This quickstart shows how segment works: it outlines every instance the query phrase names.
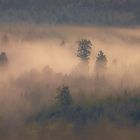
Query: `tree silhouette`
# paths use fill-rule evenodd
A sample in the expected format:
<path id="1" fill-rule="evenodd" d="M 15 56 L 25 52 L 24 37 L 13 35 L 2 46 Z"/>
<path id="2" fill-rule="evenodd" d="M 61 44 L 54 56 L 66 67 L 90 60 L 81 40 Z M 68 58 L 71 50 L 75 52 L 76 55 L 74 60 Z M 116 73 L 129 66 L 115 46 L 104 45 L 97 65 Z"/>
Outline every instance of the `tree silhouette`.
<path id="1" fill-rule="evenodd" d="M 104 69 L 105 68 L 107 64 L 107 60 L 106 56 L 102 50 L 100 50 L 96 58 L 96 64 L 98 68 Z"/>
<path id="2" fill-rule="evenodd" d="M 4 52 L 3 51 L 0 55 L 0 65 L 3 65 L 8 63 L 8 59 L 6 53 Z"/>
<path id="3" fill-rule="evenodd" d="M 106 56 L 102 50 L 100 50 L 97 55 L 96 60 L 96 65 L 95 69 L 96 75 L 96 92 L 100 92 L 100 91 L 105 90 L 101 88 L 105 87 L 101 85 L 105 85 L 106 82 L 105 81 L 106 78 L 105 77 L 106 68 L 107 64 L 107 60 Z"/>
<path id="4" fill-rule="evenodd" d="M 88 74 L 89 70 L 89 61 L 91 53 L 92 45 L 92 44 L 90 40 L 82 39 L 78 41 L 78 48 L 76 54 L 77 57 L 80 58 L 81 61 L 80 62 L 77 66 L 76 71 L 76 72 L 78 75 L 82 75 L 87 76 L 89 73 Z"/>
<path id="5" fill-rule="evenodd" d="M 63 113 L 64 114 L 68 111 L 72 103 L 72 98 L 70 94 L 69 87 L 67 86 L 63 86 L 62 88 L 58 88 L 59 95 L 57 97 L 58 101 L 58 105 L 60 108 L 60 109 Z"/>
<path id="6" fill-rule="evenodd" d="M 77 57 L 78 57 L 83 61 L 88 61 L 90 58 L 91 51 L 92 47 L 92 44 L 90 40 L 83 39 L 79 41 L 78 40 L 78 44 Z"/>

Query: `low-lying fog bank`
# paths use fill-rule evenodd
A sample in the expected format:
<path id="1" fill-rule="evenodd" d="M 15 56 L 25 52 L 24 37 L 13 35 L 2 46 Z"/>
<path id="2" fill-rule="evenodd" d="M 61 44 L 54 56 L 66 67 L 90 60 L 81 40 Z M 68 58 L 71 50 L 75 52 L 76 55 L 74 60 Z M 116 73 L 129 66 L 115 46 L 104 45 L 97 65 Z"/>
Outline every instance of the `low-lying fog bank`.
<path id="1" fill-rule="evenodd" d="M 139 97 L 140 87 L 140 64 L 139 62 L 140 58 L 139 54 L 140 48 L 140 28 L 129 29 L 117 28 L 80 27 L 53 27 L 25 26 L 21 25 L 13 26 L 8 26 L 4 25 L 0 27 L 1 30 L 0 35 L 0 51 L 5 53 L 8 59 L 7 65 L 0 66 L 0 116 L 2 120 L 1 128 L 16 127 L 22 125 L 27 121 L 28 117 L 39 112 L 45 108 L 47 109 L 51 108 L 56 101 L 57 91 L 58 88 L 64 85 L 68 86 L 73 99 L 78 104 L 83 104 L 87 106 L 98 100 L 111 96 L 130 95 Z M 81 39 L 87 39 L 91 41 L 93 46 L 92 47 L 91 54 L 88 65 L 89 65 L 89 70 L 83 72 L 83 70 L 80 66 L 80 59 L 75 55 L 78 47 L 78 41 Z M 102 76 L 97 77 L 96 62 L 97 53 L 101 50 L 105 53 L 107 60 L 107 65 Z M 97 130 L 101 131 L 102 127 L 97 129 Z M 113 131 L 118 131 L 115 127 Z M 139 102 L 136 106 L 140 107 Z M 55 130 L 59 125 L 54 127 Z M 125 129 L 125 132 L 130 130 Z M 86 126 L 90 128 L 92 126 Z M 98 139 L 100 139 L 99 135 Z"/>

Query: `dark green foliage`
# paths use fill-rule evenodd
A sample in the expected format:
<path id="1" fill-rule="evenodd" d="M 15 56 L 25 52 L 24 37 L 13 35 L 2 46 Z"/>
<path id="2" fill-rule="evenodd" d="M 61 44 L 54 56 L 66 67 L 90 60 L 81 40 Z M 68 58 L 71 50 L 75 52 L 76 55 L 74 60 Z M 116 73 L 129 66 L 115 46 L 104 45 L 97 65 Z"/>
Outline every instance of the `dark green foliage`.
<path id="1" fill-rule="evenodd" d="M 90 58 L 91 51 L 92 47 L 92 44 L 90 40 L 83 39 L 79 41 L 78 40 L 78 44 L 77 57 L 78 57 L 83 61 L 88 61 Z"/>

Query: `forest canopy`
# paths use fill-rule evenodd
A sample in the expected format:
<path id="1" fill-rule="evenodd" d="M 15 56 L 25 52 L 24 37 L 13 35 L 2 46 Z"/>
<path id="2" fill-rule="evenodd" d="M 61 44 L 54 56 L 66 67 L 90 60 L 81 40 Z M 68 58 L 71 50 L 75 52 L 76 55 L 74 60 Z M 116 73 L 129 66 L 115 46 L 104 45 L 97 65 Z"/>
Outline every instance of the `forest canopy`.
<path id="1" fill-rule="evenodd" d="M 140 24 L 140 15 L 139 17 L 140 8 L 139 10 L 140 5 L 140 1 L 138 0 L 84 0 L 23 0 L 0 0 L 0 21 L 6 22 L 10 21 L 11 22 L 19 21 L 26 22 L 43 23 L 52 24 L 64 24 L 85 25 L 113 25 L 118 26 L 127 25 L 131 26 L 131 25 L 135 26 Z"/>

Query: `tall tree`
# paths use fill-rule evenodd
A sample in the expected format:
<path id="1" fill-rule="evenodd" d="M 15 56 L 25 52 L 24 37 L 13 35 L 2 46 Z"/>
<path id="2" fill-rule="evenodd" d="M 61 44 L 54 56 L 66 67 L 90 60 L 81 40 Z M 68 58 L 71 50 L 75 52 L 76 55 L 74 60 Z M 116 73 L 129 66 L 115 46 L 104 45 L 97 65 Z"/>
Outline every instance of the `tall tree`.
<path id="1" fill-rule="evenodd" d="M 82 39 L 79 41 L 78 40 L 78 44 L 77 57 L 78 57 L 83 61 L 88 61 L 90 58 L 92 46 L 92 44 L 90 40 Z"/>
<path id="2" fill-rule="evenodd" d="M 72 103 L 72 98 L 70 94 L 69 87 L 67 86 L 63 86 L 62 88 L 58 88 L 59 95 L 57 97 L 58 101 L 58 105 L 60 108 L 60 109 L 64 115 L 67 111 L 68 111 Z"/>
<path id="3" fill-rule="evenodd" d="M 76 54 L 78 58 L 80 58 L 81 61 L 80 62 L 77 67 L 76 72 L 79 76 L 79 74 L 81 75 L 85 75 L 86 77 L 89 73 L 88 74 L 89 70 L 89 62 L 88 64 L 90 57 L 91 53 L 92 45 L 91 41 L 86 39 L 82 39 L 78 41 L 78 48 Z"/>
<path id="4" fill-rule="evenodd" d="M 104 69 L 105 68 L 107 64 L 107 60 L 106 56 L 102 50 L 101 49 L 97 55 L 96 60 L 96 64 L 97 68 Z"/>

